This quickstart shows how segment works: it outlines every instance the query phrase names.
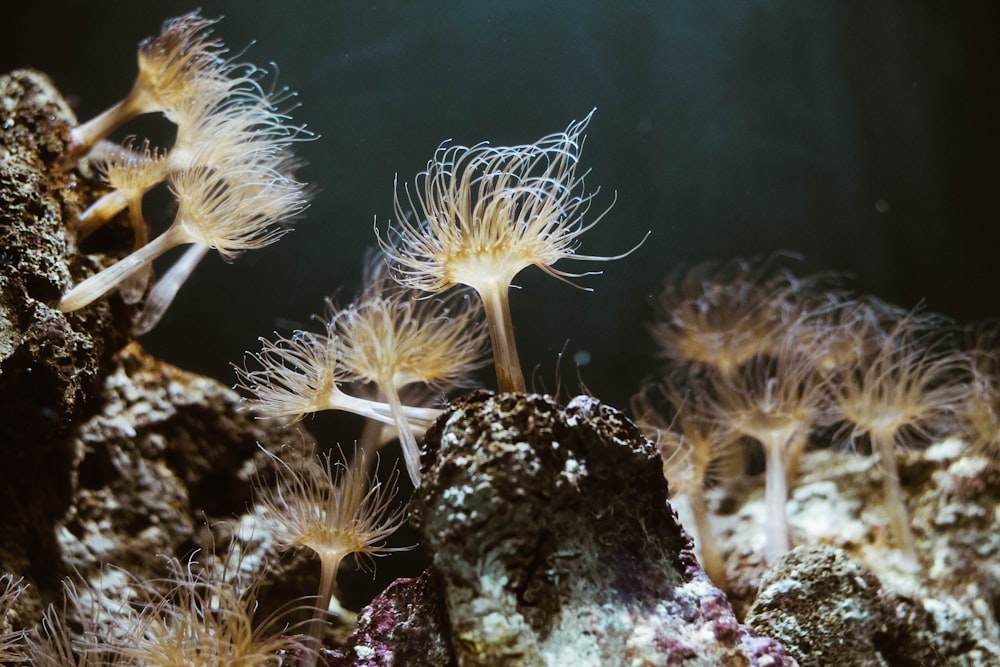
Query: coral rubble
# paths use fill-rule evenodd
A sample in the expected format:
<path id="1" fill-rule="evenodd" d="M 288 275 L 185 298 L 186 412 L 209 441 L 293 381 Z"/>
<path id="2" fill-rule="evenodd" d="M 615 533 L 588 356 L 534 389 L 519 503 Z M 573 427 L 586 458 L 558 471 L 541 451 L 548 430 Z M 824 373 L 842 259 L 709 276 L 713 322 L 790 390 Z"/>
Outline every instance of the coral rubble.
<path id="1" fill-rule="evenodd" d="M 850 559 L 840 550 L 827 546 L 804 546 L 795 549 L 784 556 L 766 573 L 761 583 L 761 590 L 748 615 L 747 622 L 757 631 L 781 641 L 802 667 L 822 667 L 833 664 L 849 667 L 907 664 L 944 664 L 956 667 L 987 667 L 1000 661 L 1000 646 L 991 640 L 985 624 L 950 596 L 930 599 L 888 592 L 871 572 Z"/>

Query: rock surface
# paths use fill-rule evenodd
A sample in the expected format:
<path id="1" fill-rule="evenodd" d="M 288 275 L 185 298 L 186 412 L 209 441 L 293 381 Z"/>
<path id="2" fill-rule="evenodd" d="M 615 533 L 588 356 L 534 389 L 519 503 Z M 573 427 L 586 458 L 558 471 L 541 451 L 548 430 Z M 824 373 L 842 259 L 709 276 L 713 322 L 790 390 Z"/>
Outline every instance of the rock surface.
<path id="1" fill-rule="evenodd" d="M 899 456 L 899 468 L 921 564 L 916 571 L 906 567 L 890 543 L 882 502 L 880 470 L 872 457 L 830 449 L 807 453 L 787 507 L 793 544 L 802 545 L 768 569 L 759 556 L 762 540 L 763 484 L 757 479 L 717 506 L 733 508 L 714 519 L 726 559 L 731 598 L 738 609 L 747 609 L 747 621 L 760 632 L 776 638 L 804 665 L 826 665 L 831 655 L 844 665 L 953 665 L 957 667 L 982 667 L 1000 664 L 1000 628 L 996 600 L 1000 599 L 1000 462 L 967 453 L 958 440 L 948 440 L 921 451 L 909 451 Z"/>
<path id="2" fill-rule="evenodd" d="M 121 320 L 126 312 L 107 301 L 79 313 L 64 315 L 53 307 L 83 267 L 96 268 L 98 259 L 79 254 L 68 225 L 93 199 L 100 186 L 72 171 L 64 171 L 58 164 L 75 117 L 44 75 L 26 69 L 0 76 L 0 213 L 0 431 L 0 446 L 18 447 L 64 433 L 86 410 L 88 400 L 100 382 L 102 366 L 106 366 L 114 352 L 126 343 Z M 112 240 L 105 252 L 125 251 Z"/>
<path id="3" fill-rule="evenodd" d="M 327 667 L 387 667 L 391 666 L 434 667 L 450 667 L 456 664 L 450 640 L 447 615 L 439 579 L 433 572 L 427 571 L 417 579 L 399 579 L 390 586 L 357 616 L 358 627 L 339 649 L 329 651 L 325 656 Z"/>
<path id="4" fill-rule="evenodd" d="M 440 578 L 450 625 L 451 642 L 459 665 L 597 665 L 795 665 L 775 642 L 759 637 L 738 623 L 724 595 L 710 583 L 692 555 L 691 542 L 667 504 L 667 488 L 656 451 L 623 414 L 588 397 L 577 397 L 563 409 L 547 396 L 479 393 L 456 403 L 427 435 L 423 459 L 424 482 L 414 498 L 414 513 L 425 547 L 431 552 L 434 572 Z"/>
<path id="5" fill-rule="evenodd" d="M 60 597 L 63 577 L 87 583 L 112 607 L 129 597 L 128 578 L 109 576 L 108 565 L 123 569 L 142 581 L 164 577 L 165 556 L 183 557 L 197 550 L 211 550 L 214 539 L 212 524 L 245 513 L 251 502 L 251 475 L 264 457 L 257 442 L 311 446 L 309 436 L 285 424 L 260 421 L 240 409 L 240 396 L 213 380 L 179 370 L 147 356 L 136 343 L 119 352 L 93 403 L 101 407 L 93 417 L 77 423 L 65 437 L 44 444 L 49 456 L 36 467 L 18 469 L 23 486 L 32 489 L 22 500 L 24 505 L 47 507 L 45 515 L 10 515 L 0 553 L 0 570 L 18 573 L 31 585 L 21 597 L 39 613 L 42 605 Z M 262 568 L 276 560 L 272 549 L 244 566 Z M 268 545 L 259 534 L 255 537 L 263 553 Z"/>
<path id="6" fill-rule="evenodd" d="M 822 667 L 834 664 L 840 667 L 883 667 L 914 664 L 941 664 L 959 667 L 983 667 L 1000 664 L 1000 652 L 986 624 L 978 622 L 951 597 L 932 600 L 889 593 L 871 572 L 852 561 L 841 550 L 826 546 L 801 546 L 780 558 L 764 575 L 760 592 L 747 617 L 748 624 L 761 633 L 779 640 L 803 667 Z"/>

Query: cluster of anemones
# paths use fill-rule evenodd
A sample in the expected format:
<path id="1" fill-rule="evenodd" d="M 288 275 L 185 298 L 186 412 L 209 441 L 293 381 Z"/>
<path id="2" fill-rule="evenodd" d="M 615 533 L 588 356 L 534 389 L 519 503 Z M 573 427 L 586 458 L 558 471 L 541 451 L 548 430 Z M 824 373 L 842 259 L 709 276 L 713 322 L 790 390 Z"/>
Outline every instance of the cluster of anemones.
<path id="1" fill-rule="evenodd" d="M 102 114 L 72 130 L 65 160 L 68 164 L 96 151 L 98 166 L 112 190 L 80 215 L 75 228 L 82 239 L 127 208 L 135 239 L 136 251 L 82 282 L 64 294 L 58 308 L 66 312 L 81 308 L 135 276 L 146 275 L 153 260 L 172 248 L 190 243 L 195 245 L 148 299 L 136 330 L 142 332 L 152 328 L 198 260 L 211 248 L 228 259 L 246 250 L 274 243 L 287 229 L 286 222 L 306 207 L 306 187 L 291 176 L 297 162 L 289 146 L 309 136 L 303 128 L 290 125 L 280 106 L 290 95 L 285 91 L 270 93 L 260 84 L 265 72 L 254 66 L 230 61 L 220 41 L 211 37 L 210 28 L 214 21 L 193 13 L 166 22 L 161 33 L 139 45 L 139 74 L 129 95 Z M 176 139 L 170 150 L 160 150 L 130 138 L 121 146 L 103 146 L 99 140 L 137 115 L 160 112 L 177 127 Z M 147 191 L 165 182 L 177 199 L 177 213 L 169 229 L 149 241 L 141 203 Z"/>

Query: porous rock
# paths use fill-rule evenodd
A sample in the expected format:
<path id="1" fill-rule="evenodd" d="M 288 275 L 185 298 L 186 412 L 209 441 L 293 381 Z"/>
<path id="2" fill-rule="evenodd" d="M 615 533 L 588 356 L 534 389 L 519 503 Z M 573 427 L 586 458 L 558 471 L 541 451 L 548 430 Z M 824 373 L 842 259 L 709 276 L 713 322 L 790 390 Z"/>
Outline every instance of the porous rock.
<path id="1" fill-rule="evenodd" d="M 56 529 L 64 563 L 78 573 L 90 572 L 101 563 L 111 563 L 140 572 L 162 571 L 162 555 L 184 554 L 201 545 L 195 534 L 208 520 L 238 516 L 252 503 L 251 478 L 264 455 L 257 443 L 277 447 L 285 443 L 301 446 L 311 445 L 311 437 L 283 422 L 259 420 L 241 407 L 239 395 L 215 381 L 177 368 L 146 355 L 137 343 L 130 344 L 119 354 L 112 372 L 105 379 L 100 393 L 102 410 L 77 426 L 70 438 L 73 457 L 69 508 Z"/>
<path id="2" fill-rule="evenodd" d="M 745 621 L 759 632 L 778 639 L 803 667 L 825 667 L 835 664 L 841 667 L 886 667 L 880 648 L 885 645 L 890 635 L 891 616 L 883 606 L 881 598 L 881 584 L 873 574 L 855 563 L 835 548 L 826 546 L 801 546 L 779 558 L 767 572 L 761 582 L 761 590 Z"/>
<path id="3" fill-rule="evenodd" d="M 747 615 L 747 623 L 760 633 L 775 638 L 805 667 L 886 667 L 939 664 L 957 667 L 983 667 L 1000 664 L 1000 652 L 987 627 L 949 597 L 935 599 L 887 591 L 872 572 L 853 561 L 839 549 L 829 546 L 800 546 L 778 559 L 766 572 L 761 582 L 761 591 Z"/>
<path id="4" fill-rule="evenodd" d="M 61 597 L 64 578 L 85 582 L 112 607 L 128 596 L 128 579 L 149 580 L 166 576 L 164 557 L 180 557 L 213 547 L 215 522 L 239 515 L 250 503 L 250 476 L 263 455 L 257 445 L 309 447 L 313 438 L 284 422 L 260 421 L 241 408 L 239 395 L 216 381 L 183 371 L 149 356 L 128 334 L 137 306 L 112 293 L 77 312 L 64 314 L 55 307 L 67 288 L 131 251 L 133 240 L 128 225 L 113 221 L 79 248 L 71 222 L 107 188 L 88 176 L 87 165 L 69 168 L 60 163 L 75 117 L 47 76 L 28 69 L 0 75 L 0 452 L 4 465 L 0 494 L 0 569 L 27 584 L 14 611 L 20 625 L 37 623 L 44 605 Z M 274 555 L 263 533 L 253 536 L 254 561 L 243 565 L 263 568 Z"/>
<path id="5" fill-rule="evenodd" d="M 448 634 L 448 622 L 439 580 L 433 571 L 428 570 L 419 577 L 412 579 L 399 579 L 392 584 L 357 616 L 358 627 L 341 647 L 327 652 L 324 658 L 328 667 L 388 667 L 392 666 L 433 667 L 453 667 L 455 661 Z"/>
<path id="6" fill-rule="evenodd" d="M 723 594 L 712 585 L 693 557 L 691 541 L 667 503 L 667 489 L 655 450 L 623 414 L 588 397 L 575 398 L 564 409 L 547 396 L 479 392 L 455 404 L 427 434 L 423 456 L 423 482 L 415 497 L 414 517 L 441 584 L 455 659 L 462 666 L 634 665 L 735 666 L 796 664 L 775 642 L 758 636 L 737 621 Z"/>
<path id="7" fill-rule="evenodd" d="M 0 76 L 0 297 L 0 447 L 19 448 L 61 434 L 87 409 L 87 399 L 100 383 L 101 369 L 127 341 L 121 321 L 127 315 L 120 301 L 106 301 L 83 311 L 66 315 L 54 308 L 63 293 L 77 280 L 100 266 L 101 257 L 80 255 L 68 226 L 93 199 L 99 184 L 60 166 L 60 158 L 76 118 L 46 76 L 31 70 L 20 70 Z M 102 250 L 120 255 L 128 247 L 105 237 L 110 246 Z"/>
<path id="8" fill-rule="evenodd" d="M 26 506 L 46 508 L 31 515 L 10 515 L 0 556 L 0 570 L 16 573 L 31 584 L 19 602 L 26 607 L 25 618 L 36 618 L 43 604 L 59 596 L 64 576 L 89 587 L 107 609 L 121 608 L 133 582 L 165 577 L 165 556 L 184 557 L 201 548 L 211 555 L 215 522 L 237 516 L 251 505 L 251 478 L 266 457 L 257 443 L 311 447 L 312 438 L 285 423 L 258 420 L 241 408 L 239 395 L 214 380 L 183 371 L 153 358 L 134 343 L 119 352 L 94 401 L 100 408 L 91 418 L 78 422 L 65 437 L 46 445 L 50 455 L 44 465 L 19 470 L 25 487 L 33 489 L 22 501 Z M 263 570 L 276 560 L 276 553 L 263 530 L 241 541 L 246 570 Z M 276 605 L 287 601 L 286 592 L 281 591 Z"/>
<path id="9" fill-rule="evenodd" d="M 831 654 L 846 665 L 950 665 L 972 667 L 1000 664 L 1000 628 L 996 603 L 1000 592 L 1000 462 L 967 451 L 959 440 L 950 439 L 921 450 L 901 452 L 897 463 L 917 548 L 918 567 L 907 565 L 891 542 L 882 500 L 882 474 L 876 459 L 853 452 L 823 449 L 807 453 L 787 507 L 792 542 L 801 546 L 769 568 L 758 555 L 763 539 L 764 492 L 762 480 L 752 479 L 727 501 L 734 509 L 713 517 L 726 558 L 729 598 L 759 632 L 777 638 L 803 664 L 822 665 Z M 856 572 L 868 583 L 860 589 Z"/>

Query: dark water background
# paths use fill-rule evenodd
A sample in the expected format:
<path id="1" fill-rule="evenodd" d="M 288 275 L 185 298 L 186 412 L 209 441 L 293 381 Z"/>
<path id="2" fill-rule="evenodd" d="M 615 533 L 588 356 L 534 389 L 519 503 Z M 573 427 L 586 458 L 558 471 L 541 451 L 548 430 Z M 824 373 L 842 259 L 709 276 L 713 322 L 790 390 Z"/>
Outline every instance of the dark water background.
<path id="1" fill-rule="evenodd" d="M 310 165 L 301 174 L 320 189 L 307 215 L 282 242 L 226 265 L 213 255 L 204 263 L 146 344 L 171 362 L 232 382 L 229 364 L 257 345 L 255 337 L 309 324 L 309 318 L 337 288 L 346 301 L 359 287 L 362 251 L 374 243 L 373 220 L 384 226 L 391 214 L 394 175 L 412 180 L 441 141 L 524 143 L 558 131 L 596 106 L 583 156 L 591 184 L 602 188 L 596 205 L 618 202 L 601 224 L 584 237 L 582 253 L 616 254 L 652 231 L 646 244 L 628 259 L 601 265 L 605 275 L 580 280 L 595 292 L 572 289 L 530 268 L 520 275 L 512 304 L 524 369 L 552 389 L 559 350 L 591 360 L 578 374 L 594 394 L 620 406 L 649 371 L 652 348 L 642 328 L 666 273 L 680 264 L 790 250 L 804 255 L 801 271 L 840 270 L 856 275 L 855 287 L 909 307 L 925 299 L 929 307 L 965 321 L 1000 314 L 1000 264 L 997 260 L 1000 41 L 995 3 L 923 2 L 844 3 L 818 0 L 729 2 L 619 2 L 573 1 L 431 2 L 203 2 L 206 16 L 226 15 L 216 30 L 232 50 L 246 49 L 245 60 L 278 63 L 280 82 L 298 91 L 303 106 L 293 115 L 323 137 L 301 148 Z M 135 74 L 135 43 L 194 4 L 170 1 L 38 3 L 4 8 L 0 71 L 28 64 L 50 73 L 84 119 L 125 94 Z M 567 359 L 562 372 L 572 386 L 577 372 Z"/>
<path id="2" fill-rule="evenodd" d="M 234 51 L 259 64 L 276 61 L 282 83 L 298 91 L 303 106 L 293 115 L 323 137 L 301 148 L 309 164 L 300 174 L 319 188 L 311 207 L 292 235 L 229 266 L 210 255 L 155 331 L 143 340 L 150 350 L 176 365 L 234 383 L 230 364 L 258 347 L 257 336 L 312 326 L 309 319 L 338 288 L 344 302 L 358 290 L 364 249 L 374 244 L 373 220 L 384 227 L 392 212 L 393 178 L 413 179 L 441 141 L 525 143 L 559 130 L 596 107 L 583 156 L 591 184 L 602 188 L 595 207 L 618 200 L 610 214 L 583 238 L 583 254 L 617 254 L 652 232 L 647 242 L 629 258 L 599 266 L 605 275 L 580 280 L 594 292 L 579 291 L 529 268 L 519 276 L 512 307 L 525 373 L 552 390 L 560 350 L 567 349 L 561 371 L 572 392 L 578 375 L 593 394 L 621 408 L 656 364 L 644 327 L 666 274 L 678 265 L 788 250 L 804 254 L 801 272 L 835 270 L 853 273 L 856 288 L 908 307 L 920 302 L 963 321 L 1000 315 L 1000 262 L 997 258 L 1000 53 L 996 4 L 907 0 L 858 3 L 811 0 L 624 2 L 511 0 L 504 2 L 302 2 L 202 2 L 206 16 L 226 15 L 216 31 Z M 135 74 L 135 44 L 158 31 L 162 21 L 197 6 L 173 0 L 162 2 L 3 3 L 0 71 L 30 65 L 49 73 L 85 119 L 127 93 Z M 309 425 L 329 443 L 351 441 L 355 424 L 320 416 Z M 576 370 L 572 358 L 590 361 Z"/>

